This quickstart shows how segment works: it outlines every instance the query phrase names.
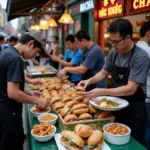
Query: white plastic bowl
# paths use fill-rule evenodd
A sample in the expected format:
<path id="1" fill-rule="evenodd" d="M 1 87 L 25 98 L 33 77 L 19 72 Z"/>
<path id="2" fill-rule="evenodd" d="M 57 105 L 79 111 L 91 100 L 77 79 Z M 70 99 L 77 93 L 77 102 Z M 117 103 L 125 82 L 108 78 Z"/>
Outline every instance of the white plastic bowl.
<path id="1" fill-rule="evenodd" d="M 30 107 L 30 111 L 36 119 L 37 118 L 39 117 L 37 116 L 44 114 L 42 113 L 47 113 L 51 111 L 51 108 L 48 108 L 50 109 L 45 112 L 40 113 L 36 112 L 33 112 L 33 110 L 35 107 L 35 106 L 31 108 Z"/>
<path id="2" fill-rule="evenodd" d="M 36 141 L 42 142 L 46 142 L 50 140 L 54 137 L 56 131 L 56 127 L 52 125 L 54 128 L 54 132 L 48 135 L 44 136 L 38 136 L 33 134 L 33 130 L 32 128 L 31 133 L 33 137 Z"/>
<path id="3" fill-rule="evenodd" d="M 112 144 L 118 145 L 122 145 L 128 143 L 130 140 L 131 129 L 127 126 L 123 124 L 119 123 L 117 124 L 124 126 L 128 128 L 128 133 L 124 135 L 118 135 L 112 134 L 106 131 L 105 128 L 106 127 L 111 125 L 115 123 L 109 123 L 104 126 L 103 127 L 104 136 L 106 141 Z"/>
<path id="4" fill-rule="evenodd" d="M 58 117 L 56 114 L 50 113 L 43 113 L 43 114 L 38 116 L 38 119 L 40 123 L 44 123 L 48 122 L 48 123 L 53 125 L 56 124 Z M 45 115 L 49 115 L 49 114 L 53 116 L 54 118 L 55 116 L 55 120 L 49 121 L 44 121 L 40 119 L 40 117 Z"/>

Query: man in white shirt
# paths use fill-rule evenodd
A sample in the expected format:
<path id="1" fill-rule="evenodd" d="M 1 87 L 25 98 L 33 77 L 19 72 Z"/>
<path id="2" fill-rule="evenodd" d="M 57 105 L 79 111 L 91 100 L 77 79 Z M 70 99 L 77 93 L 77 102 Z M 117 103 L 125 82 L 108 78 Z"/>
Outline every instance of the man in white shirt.
<path id="1" fill-rule="evenodd" d="M 140 41 L 138 41 L 136 45 L 140 47 L 146 51 L 148 54 L 150 59 L 150 21 L 148 22 L 143 23 L 143 24 L 140 30 L 140 34 L 141 38 Z M 149 144 L 150 138 L 150 68 L 147 76 L 147 84 L 146 88 L 147 94 L 146 102 L 147 108 L 147 113 L 148 115 L 147 126 L 145 140 L 146 146 L 148 150 L 150 150 L 150 142 Z"/>

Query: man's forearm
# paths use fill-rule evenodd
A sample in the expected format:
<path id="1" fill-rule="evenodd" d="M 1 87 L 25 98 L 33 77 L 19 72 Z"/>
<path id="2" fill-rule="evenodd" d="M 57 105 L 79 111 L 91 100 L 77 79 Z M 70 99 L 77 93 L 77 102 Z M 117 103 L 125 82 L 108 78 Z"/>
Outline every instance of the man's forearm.
<path id="1" fill-rule="evenodd" d="M 37 102 L 37 100 L 38 98 L 34 96 L 31 96 L 27 94 L 20 90 L 18 90 L 16 91 L 9 96 L 10 98 L 21 103 L 34 104 L 38 103 Z"/>
<path id="2" fill-rule="evenodd" d="M 103 70 L 100 71 L 100 72 L 95 75 L 95 76 L 90 79 L 88 80 L 90 80 L 90 84 L 95 84 L 105 79 L 108 75 L 108 73 Z"/>
<path id="3" fill-rule="evenodd" d="M 58 58 L 57 62 L 59 63 L 65 67 L 73 67 L 73 64 L 69 62 L 66 62 L 59 58 Z"/>
<path id="4" fill-rule="evenodd" d="M 104 89 L 100 89 L 100 95 L 103 96 L 107 95 L 112 96 L 131 96 L 136 92 L 127 86 L 122 86 L 120 87 L 114 88 Z"/>
<path id="5" fill-rule="evenodd" d="M 88 70 L 86 70 L 81 66 L 77 66 L 79 67 L 68 67 L 64 68 L 65 72 L 75 74 L 83 74 Z"/>
<path id="6" fill-rule="evenodd" d="M 32 95 L 32 94 L 31 90 L 30 90 L 26 88 L 25 87 L 24 91 L 26 94 L 31 95 Z"/>

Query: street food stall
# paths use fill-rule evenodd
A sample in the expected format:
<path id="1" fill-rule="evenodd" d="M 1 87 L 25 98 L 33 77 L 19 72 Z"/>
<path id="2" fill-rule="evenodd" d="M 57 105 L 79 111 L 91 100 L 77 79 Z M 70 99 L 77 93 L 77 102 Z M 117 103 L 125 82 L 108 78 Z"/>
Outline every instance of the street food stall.
<path id="1" fill-rule="evenodd" d="M 132 130 L 125 124 L 114 122 L 115 118 L 112 113 L 114 111 L 119 111 L 129 106 L 129 104 L 127 100 L 118 97 L 108 96 L 100 96 L 93 99 L 88 99 L 84 97 L 82 93 L 85 89 L 80 86 L 76 86 L 68 80 L 68 76 L 65 76 L 61 79 L 56 77 L 57 71 L 56 69 L 49 65 L 50 66 L 29 66 L 25 72 L 32 78 L 41 78 L 42 83 L 36 84 L 25 84 L 25 88 L 32 92 L 37 92 L 39 97 L 50 101 L 51 105 L 45 109 L 40 109 L 37 105 L 29 104 L 25 104 L 26 114 L 27 119 L 25 122 L 28 128 L 27 131 L 27 137 L 29 140 L 29 150 L 65 150 L 69 149 L 74 150 L 85 149 L 94 150 L 92 149 L 113 150 L 145 150 L 147 149 L 143 146 L 131 136 Z M 49 13 L 47 11 L 45 14 L 44 10 L 47 9 L 48 11 L 48 6 L 52 6 L 54 0 L 50 1 L 35 0 L 30 2 L 25 3 L 21 0 L 20 1 L 8 0 L 7 7 L 8 17 L 8 21 L 19 16 L 38 15 L 45 15 Z M 66 10 L 64 15 L 68 14 L 67 11 L 67 0 L 66 2 Z M 42 6 L 42 8 L 39 12 L 38 9 Z M 60 23 L 63 19 L 63 14 L 60 21 Z M 34 11 L 30 11 L 34 9 L 32 8 L 36 8 Z M 71 17 L 71 24 L 73 21 Z"/>
<path id="2" fill-rule="evenodd" d="M 79 130 L 75 131 L 78 125 L 80 125 L 84 128 L 88 127 L 93 132 L 99 131 L 103 131 L 102 134 L 105 138 L 101 146 L 102 150 L 108 150 L 110 149 L 115 150 L 120 149 L 124 150 L 125 149 L 129 149 L 144 150 L 145 148 L 133 138 L 130 134 L 132 132 L 128 126 L 118 123 L 114 123 L 114 118 L 111 113 L 111 111 L 118 111 L 128 106 L 128 101 L 115 97 L 103 96 L 99 97 L 94 100 L 88 100 L 83 98 L 80 94 L 82 88 L 75 86 L 68 81 L 67 77 L 61 80 L 53 76 L 51 77 L 42 78 L 43 84 L 34 88 L 30 84 L 30 86 L 26 84 L 26 87 L 31 90 L 40 90 L 42 97 L 47 97 L 47 98 L 51 97 L 51 102 L 52 104 L 50 109 L 40 111 L 36 106 L 30 104 L 26 105 L 27 113 L 28 132 L 29 142 L 29 146 L 31 150 L 33 149 L 37 150 L 44 149 L 49 149 L 59 150 L 66 149 L 64 145 L 61 141 L 61 136 L 65 136 L 65 134 L 71 134 L 70 136 L 74 135 L 74 133 L 76 137 L 76 132 L 81 130 L 81 127 Z M 52 126 L 48 128 L 55 128 L 51 131 L 44 134 L 42 133 L 46 130 L 41 130 L 48 127 L 43 127 L 44 123 L 40 126 L 41 121 L 43 123 L 47 122 Z M 45 139 L 43 138 L 49 135 L 53 136 L 49 139 Z M 35 134 L 41 134 L 38 139 Z M 80 148 L 86 147 L 86 142 Z M 85 138 L 80 135 L 81 140 Z M 92 134 L 90 138 L 88 139 L 92 138 Z M 35 132 L 32 131 L 35 130 Z"/>

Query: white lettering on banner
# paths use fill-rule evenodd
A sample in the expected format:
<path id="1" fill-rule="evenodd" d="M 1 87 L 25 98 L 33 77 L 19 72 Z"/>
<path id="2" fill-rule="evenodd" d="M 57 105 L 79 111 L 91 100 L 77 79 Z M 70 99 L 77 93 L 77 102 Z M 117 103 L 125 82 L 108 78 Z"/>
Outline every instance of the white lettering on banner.
<path id="1" fill-rule="evenodd" d="M 94 7 L 94 5 L 93 0 L 90 0 L 82 4 L 80 4 L 80 12 L 86 11 L 87 10 L 95 8 Z"/>

